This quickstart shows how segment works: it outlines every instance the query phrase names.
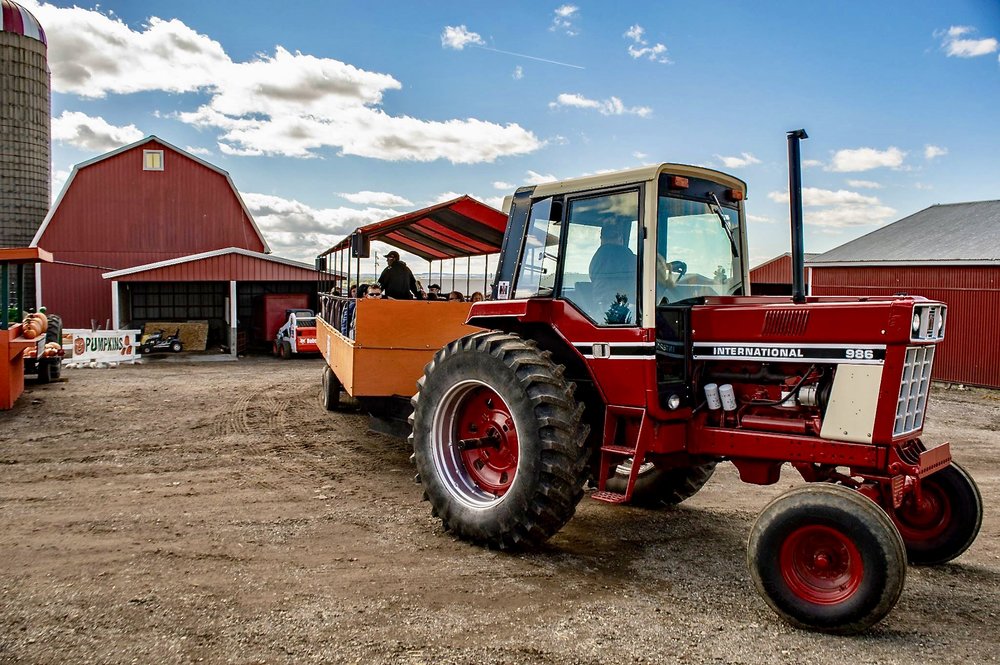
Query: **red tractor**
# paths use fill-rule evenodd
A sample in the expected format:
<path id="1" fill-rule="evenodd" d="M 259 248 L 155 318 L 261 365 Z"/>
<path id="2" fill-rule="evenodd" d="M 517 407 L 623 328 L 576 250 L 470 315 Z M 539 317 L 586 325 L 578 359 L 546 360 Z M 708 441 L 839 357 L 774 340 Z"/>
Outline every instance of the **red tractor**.
<path id="1" fill-rule="evenodd" d="M 734 177 L 701 167 L 668 164 L 518 189 L 513 197 L 491 301 L 473 304 L 467 323 L 485 329 L 447 344 L 426 367 L 411 405 L 413 459 L 434 514 L 458 537 L 491 547 L 516 548 L 545 542 L 571 518 L 588 482 L 596 486 L 594 500 L 655 506 L 682 502 L 702 488 L 719 462 L 732 461 L 745 483 L 773 485 L 787 463 L 808 482 L 767 504 L 750 531 L 747 556 L 751 576 L 768 605 L 794 626 L 835 633 L 855 633 L 874 625 L 892 609 L 903 587 L 907 564 L 940 564 L 961 555 L 976 538 L 982 519 L 982 501 L 974 480 L 952 460 L 948 443 L 928 448 L 921 440 L 935 350 L 945 334 L 946 305 L 914 296 L 871 298 L 807 297 L 803 294 L 800 131 L 789 133 L 794 281 L 792 298 L 749 296 L 745 215 L 746 184 Z"/>

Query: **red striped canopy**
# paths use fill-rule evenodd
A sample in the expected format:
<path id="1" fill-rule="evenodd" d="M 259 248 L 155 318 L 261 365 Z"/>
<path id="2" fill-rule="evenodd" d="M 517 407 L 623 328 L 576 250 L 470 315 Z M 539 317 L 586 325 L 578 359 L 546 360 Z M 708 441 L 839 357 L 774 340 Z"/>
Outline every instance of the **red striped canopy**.
<path id="1" fill-rule="evenodd" d="M 366 241 L 377 240 L 418 256 L 428 261 L 493 254 L 499 252 L 506 226 L 507 217 L 501 212 L 466 195 L 452 200 L 361 227 L 319 256 L 323 256 L 350 248 L 353 235 L 360 234 Z"/>

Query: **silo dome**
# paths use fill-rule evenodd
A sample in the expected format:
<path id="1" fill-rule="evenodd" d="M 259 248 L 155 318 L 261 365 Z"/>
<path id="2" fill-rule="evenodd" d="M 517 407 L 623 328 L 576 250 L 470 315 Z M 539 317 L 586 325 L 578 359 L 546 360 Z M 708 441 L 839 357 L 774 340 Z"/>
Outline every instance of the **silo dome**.
<path id="1" fill-rule="evenodd" d="M 51 116 L 50 77 L 47 62 L 47 41 L 43 28 L 31 13 L 11 0 L 0 0 L 2 23 L 0 27 L 0 247 L 23 247 L 29 245 L 45 217 L 50 206 L 51 170 L 50 162 Z M 29 282 L 25 285 L 26 307 L 34 304 L 34 284 L 29 270 Z"/>

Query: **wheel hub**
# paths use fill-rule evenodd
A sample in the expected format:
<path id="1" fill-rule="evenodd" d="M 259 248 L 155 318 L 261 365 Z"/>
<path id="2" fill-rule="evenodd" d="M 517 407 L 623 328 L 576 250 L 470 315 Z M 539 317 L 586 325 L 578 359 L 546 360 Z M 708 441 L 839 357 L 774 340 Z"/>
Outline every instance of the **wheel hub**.
<path id="1" fill-rule="evenodd" d="M 457 408 L 456 418 L 455 445 L 459 448 L 464 469 L 477 487 L 496 496 L 501 496 L 510 488 L 516 472 L 518 460 L 518 440 L 515 426 L 508 407 L 495 391 L 485 386 L 481 386 L 468 392 L 462 399 Z"/>
<path id="2" fill-rule="evenodd" d="M 818 525 L 810 525 L 798 528 L 789 535 L 782 545 L 779 555 L 782 575 L 791 590 L 802 599 L 817 604 L 833 604 L 843 602 L 858 590 L 864 575 L 863 562 L 858 548 L 848 536 L 834 528 Z"/>

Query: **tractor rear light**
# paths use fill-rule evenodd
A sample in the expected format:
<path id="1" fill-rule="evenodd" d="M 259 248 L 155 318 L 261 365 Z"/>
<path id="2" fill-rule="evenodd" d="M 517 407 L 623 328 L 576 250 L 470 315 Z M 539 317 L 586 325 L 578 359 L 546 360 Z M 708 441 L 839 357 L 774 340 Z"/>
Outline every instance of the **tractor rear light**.
<path id="1" fill-rule="evenodd" d="M 689 179 L 685 177 L 677 176 L 670 176 L 669 181 L 669 189 L 687 189 L 689 186 Z"/>
<path id="2" fill-rule="evenodd" d="M 734 189 L 730 189 L 726 191 L 727 198 L 731 201 L 740 201 L 744 200 L 744 192 L 740 190 Z"/>

